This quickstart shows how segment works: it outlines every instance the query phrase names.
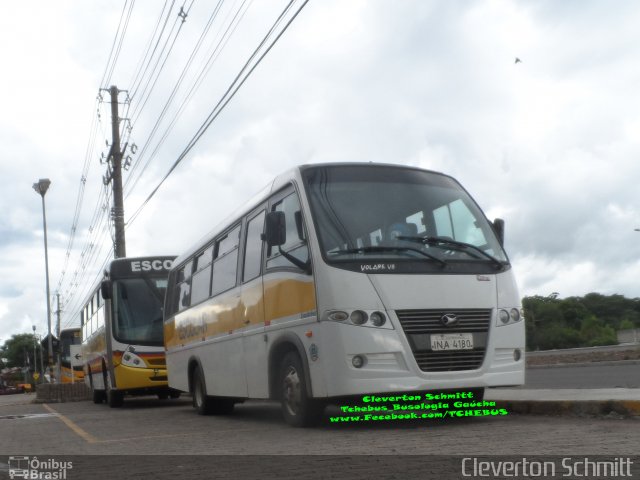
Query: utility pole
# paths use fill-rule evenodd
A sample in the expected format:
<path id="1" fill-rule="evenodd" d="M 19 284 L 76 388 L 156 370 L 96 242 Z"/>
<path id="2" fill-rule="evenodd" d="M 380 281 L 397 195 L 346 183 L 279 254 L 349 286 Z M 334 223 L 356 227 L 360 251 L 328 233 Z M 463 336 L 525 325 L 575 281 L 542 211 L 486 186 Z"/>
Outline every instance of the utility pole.
<path id="1" fill-rule="evenodd" d="M 57 311 L 56 309 L 57 323 L 56 328 L 57 336 L 59 340 L 56 365 L 56 378 L 58 379 L 58 383 L 61 383 L 62 380 L 61 375 L 61 357 L 62 353 L 60 349 L 61 349 L 62 345 L 60 332 L 61 328 L 61 319 L 60 298 L 60 294 L 56 292 L 57 302 Z"/>
<path id="2" fill-rule="evenodd" d="M 61 319 L 60 298 L 60 294 L 56 292 L 57 304 L 57 311 L 56 309 L 57 320 L 56 333 L 59 339 L 60 337 L 61 323 Z"/>
<path id="3" fill-rule="evenodd" d="M 105 185 L 112 181 L 113 193 L 113 206 L 111 212 L 112 217 L 114 221 L 115 235 L 114 254 L 115 258 L 121 258 L 126 256 L 125 234 L 124 227 L 124 209 L 122 179 L 122 159 L 123 155 L 120 143 L 120 120 L 118 110 L 118 97 L 119 91 L 116 86 L 111 86 L 109 89 L 111 100 L 112 126 L 112 142 L 109 157 L 111 161 L 111 169 L 105 178 Z"/>

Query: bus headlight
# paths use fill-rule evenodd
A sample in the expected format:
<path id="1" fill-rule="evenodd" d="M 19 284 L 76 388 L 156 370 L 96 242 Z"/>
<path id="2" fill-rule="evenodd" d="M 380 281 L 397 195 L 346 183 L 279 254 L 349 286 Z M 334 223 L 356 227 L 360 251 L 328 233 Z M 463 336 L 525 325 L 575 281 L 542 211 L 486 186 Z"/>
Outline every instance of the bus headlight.
<path id="1" fill-rule="evenodd" d="M 379 310 L 349 309 L 343 310 L 325 310 L 321 317 L 321 321 L 328 321 L 363 327 L 384 329 L 393 331 L 394 327 L 391 320 L 386 312 Z"/>
<path id="2" fill-rule="evenodd" d="M 346 312 L 342 311 L 331 311 L 327 316 L 328 319 L 332 321 L 336 321 L 341 322 L 346 320 L 350 317 L 349 316 Z"/>
<path id="3" fill-rule="evenodd" d="M 513 324 L 523 320 L 523 316 L 518 308 L 511 308 L 509 309 L 499 309 L 497 313 L 497 326 L 500 326 Z"/>
<path id="4" fill-rule="evenodd" d="M 146 364 L 145 364 L 144 360 L 134 353 L 130 351 L 128 351 L 123 354 L 121 364 L 127 366 L 137 368 L 146 368 Z"/>
<path id="5" fill-rule="evenodd" d="M 370 315 L 370 320 L 373 325 L 377 327 L 383 326 L 386 321 L 386 317 L 382 312 L 376 311 Z"/>
<path id="6" fill-rule="evenodd" d="M 368 317 L 367 313 L 361 310 L 356 310 L 352 312 L 350 317 L 351 321 L 354 325 L 362 325 L 367 322 Z"/>

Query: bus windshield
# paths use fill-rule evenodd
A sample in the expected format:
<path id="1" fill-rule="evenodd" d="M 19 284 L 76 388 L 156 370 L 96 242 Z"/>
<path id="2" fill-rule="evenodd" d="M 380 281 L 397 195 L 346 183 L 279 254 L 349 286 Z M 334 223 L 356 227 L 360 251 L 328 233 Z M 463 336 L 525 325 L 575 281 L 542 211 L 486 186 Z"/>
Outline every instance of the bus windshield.
<path id="1" fill-rule="evenodd" d="M 339 266 L 339 263 L 379 259 L 397 262 L 420 262 L 435 270 L 454 264 L 502 266 L 508 260 L 489 223 L 477 205 L 459 184 L 450 177 L 435 173 L 391 166 L 363 166 L 332 166 L 310 167 L 304 171 L 304 178 L 321 248 L 326 260 Z"/>
<path id="2" fill-rule="evenodd" d="M 163 345 L 162 307 L 167 283 L 167 278 L 155 278 L 150 276 L 136 278 L 122 279 L 114 282 L 114 306 L 115 310 L 113 332 L 116 339 L 123 343 L 139 345 Z"/>

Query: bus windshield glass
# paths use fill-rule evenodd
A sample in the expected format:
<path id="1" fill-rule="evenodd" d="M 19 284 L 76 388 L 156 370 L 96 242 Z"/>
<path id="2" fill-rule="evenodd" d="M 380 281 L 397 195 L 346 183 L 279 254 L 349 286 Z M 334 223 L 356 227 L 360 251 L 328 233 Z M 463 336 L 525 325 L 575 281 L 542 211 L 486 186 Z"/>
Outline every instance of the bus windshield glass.
<path id="1" fill-rule="evenodd" d="M 342 263 L 376 260 L 421 264 L 434 271 L 453 265 L 459 268 L 502 268 L 508 260 L 491 226 L 475 202 L 455 180 L 447 176 L 422 170 L 362 164 L 362 166 L 322 166 L 306 168 L 303 174 L 314 221 L 325 260 L 338 266 Z"/>
<path id="2" fill-rule="evenodd" d="M 149 275 L 137 278 L 120 279 L 114 282 L 114 336 L 119 342 L 138 345 L 163 345 L 162 309 L 167 282 L 166 277 L 158 278 Z"/>
<path id="3" fill-rule="evenodd" d="M 80 331 L 78 330 L 76 331 L 63 331 L 60 336 L 61 350 L 61 360 L 62 364 L 66 365 L 70 365 L 71 361 L 71 345 L 81 345 L 81 340 Z"/>

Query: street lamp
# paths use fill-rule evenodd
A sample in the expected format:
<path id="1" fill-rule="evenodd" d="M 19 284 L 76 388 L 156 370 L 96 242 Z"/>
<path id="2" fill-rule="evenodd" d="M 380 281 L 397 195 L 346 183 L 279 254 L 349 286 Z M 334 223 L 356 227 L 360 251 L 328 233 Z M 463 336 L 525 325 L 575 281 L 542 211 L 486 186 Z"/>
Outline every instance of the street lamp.
<path id="1" fill-rule="evenodd" d="M 45 200 L 44 201 L 45 195 L 51 183 L 50 179 L 41 179 L 36 183 L 33 184 L 33 188 L 42 198 L 43 221 L 44 235 L 45 259 L 46 281 L 47 316 L 48 326 L 48 357 L 49 365 L 53 364 L 53 347 L 51 329 L 50 295 L 49 286 L 48 255 L 46 219 Z"/>
<path id="2" fill-rule="evenodd" d="M 38 372 L 37 371 L 37 358 L 36 339 L 36 326 L 34 325 L 32 326 L 33 332 L 33 338 L 34 358 L 34 373 Z M 37 383 L 37 379 L 35 379 L 36 384 Z"/>

